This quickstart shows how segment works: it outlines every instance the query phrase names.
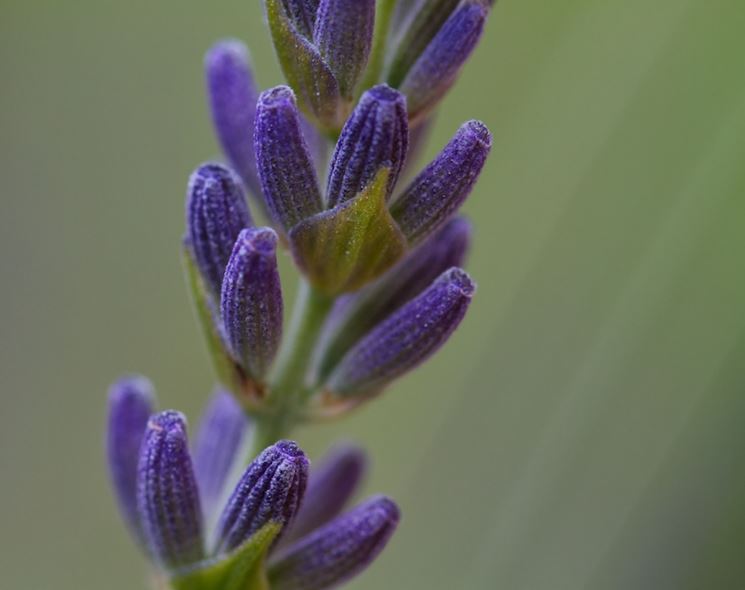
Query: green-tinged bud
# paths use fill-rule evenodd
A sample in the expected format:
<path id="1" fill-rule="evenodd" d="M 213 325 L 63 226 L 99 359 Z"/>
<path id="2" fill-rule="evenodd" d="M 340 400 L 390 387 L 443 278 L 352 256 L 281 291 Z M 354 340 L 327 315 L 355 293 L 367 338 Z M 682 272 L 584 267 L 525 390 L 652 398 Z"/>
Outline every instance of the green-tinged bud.
<path id="1" fill-rule="evenodd" d="M 276 52 L 282 69 L 286 78 L 296 95 L 300 107 L 316 124 L 327 130 L 339 130 L 346 116 L 346 108 L 343 104 L 338 83 L 331 69 L 323 59 L 318 49 L 299 30 L 288 14 L 281 0 L 265 0 L 266 14 Z"/>
<path id="2" fill-rule="evenodd" d="M 331 209 L 304 220 L 293 228 L 289 235 L 293 255 L 297 264 L 315 288 L 329 296 L 358 289 L 382 274 L 402 257 L 406 249 L 406 240 L 389 213 L 385 201 L 387 190 L 389 170 L 383 167 L 369 186 L 357 196 Z"/>

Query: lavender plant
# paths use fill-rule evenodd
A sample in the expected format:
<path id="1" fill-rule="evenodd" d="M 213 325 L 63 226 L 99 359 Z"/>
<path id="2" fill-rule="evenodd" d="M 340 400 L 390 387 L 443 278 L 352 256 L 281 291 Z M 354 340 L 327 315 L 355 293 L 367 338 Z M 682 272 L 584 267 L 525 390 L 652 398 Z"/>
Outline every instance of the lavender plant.
<path id="1" fill-rule="evenodd" d="M 478 42 L 493 2 L 484 0 L 264 0 L 266 18 L 280 64 L 289 84 L 258 92 L 245 46 L 236 40 L 220 41 L 208 51 L 205 63 L 207 91 L 215 130 L 228 164 L 203 163 L 188 182 L 183 253 L 190 288 L 215 369 L 217 388 L 207 407 L 194 446 L 189 446 L 185 416 L 173 410 L 157 412 L 152 385 L 143 377 L 126 377 L 112 385 L 109 397 L 108 457 L 113 485 L 125 522 L 151 561 L 157 585 L 178 590 L 320 590 L 339 586 L 369 565 L 385 546 L 397 526 L 400 511 L 392 500 L 378 495 L 343 513 L 365 472 L 365 455 L 359 448 L 337 448 L 314 470 L 298 444 L 286 439 L 297 425 L 343 414 L 380 394 L 391 383 L 432 356 L 462 322 L 476 287 L 462 267 L 470 244 L 471 226 L 456 213 L 477 181 L 491 148 L 491 134 L 479 120 L 464 123 L 435 159 L 406 183 L 437 107 Z M 277 262 L 277 249 L 288 250 L 301 276 L 289 326 L 284 326 L 284 298 Z M 256 226 L 246 197 L 268 226 Z"/>

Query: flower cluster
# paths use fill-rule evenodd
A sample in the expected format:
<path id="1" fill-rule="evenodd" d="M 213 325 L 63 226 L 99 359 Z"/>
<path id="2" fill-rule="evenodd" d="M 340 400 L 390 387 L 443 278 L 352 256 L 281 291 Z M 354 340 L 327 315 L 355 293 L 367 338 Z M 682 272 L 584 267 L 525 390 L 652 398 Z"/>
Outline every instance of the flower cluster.
<path id="1" fill-rule="evenodd" d="M 174 411 L 155 412 L 153 386 L 143 377 L 128 377 L 117 382 L 110 390 L 108 456 L 114 486 L 123 516 L 137 540 L 174 589 L 211 588 L 245 588 L 267 580 L 277 590 L 320 590 L 334 586 L 358 574 L 380 553 L 397 526 L 399 515 L 398 507 L 383 495 L 370 498 L 346 513 L 341 513 L 363 478 L 367 459 L 362 451 L 353 447 L 337 447 L 309 477 L 309 461 L 295 442 L 282 440 L 261 451 L 234 484 L 233 475 L 250 430 L 246 416 L 230 394 L 218 389 L 208 404 L 194 448 L 189 448 L 184 415 Z"/>
<path id="2" fill-rule="evenodd" d="M 324 191 L 319 182 L 320 173 L 293 90 L 283 85 L 261 93 L 250 113 L 227 113 L 236 104 L 220 97 L 236 95 L 236 88 L 248 88 L 247 67 L 235 42 L 218 44 L 209 54 L 207 70 L 217 132 L 226 147 L 238 133 L 225 122 L 253 123 L 253 149 L 225 147 L 230 160 L 251 152 L 260 197 L 272 227 L 254 227 L 241 180 L 230 168 L 216 163 L 203 164 L 193 173 L 188 187 L 185 249 L 217 363 L 221 380 L 257 415 L 286 410 L 281 398 L 292 397 L 298 420 L 317 413 L 328 414 L 359 403 L 433 354 L 460 323 L 475 290 L 473 282 L 461 268 L 469 232 L 468 224 L 453 217 L 473 188 L 491 148 L 491 134 L 479 120 L 464 123 L 436 158 L 406 185 L 399 183 L 406 161 L 410 135 L 406 95 L 383 83 L 365 91 L 342 129 L 330 160 Z M 317 338 L 304 349 L 294 340 L 283 339 L 283 297 L 278 273 L 276 250 L 286 244 L 310 291 L 310 303 L 320 316 L 314 329 L 319 333 L 333 331 L 334 338 Z M 283 364 L 282 344 L 305 356 L 299 370 L 296 357 Z M 375 298 L 376 314 L 350 313 Z M 289 385 L 285 381 L 288 371 L 302 370 Z M 235 169 L 250 170 L 252 166 L 235 164 Z"/>
<path id="3" fill-rule="evenodd" d="M 416 163 L 436 108 L 480 39 L 494 0 L 264 0 L 266 17 L 279 61 L 288 83 L 260 92 L 255 84 L 246 47 L 236 40 L 219 41 L 208 51 L 205 62 L 206 86 L 214 127 L 228 164 L 208 162 L 195 169 L 188 182 L 183 253 L 190 289 L 215 368 L 218 389 L 207 410 L 194 448 L 188 449 L 185 417 L 176 411 L 155 412 L 152 388 L 144 378 L 124 378 L 111 389 L 108 450 L 113 485 L 125 520 L 171 588 L 178 590 L 318 590 L 334 587 L 358 573 L 382 550 L 398 523 L 398 507 L 386 497 L 376 497 L 341 515 L 365 468 L 359 450 L 339 450 L 308 478 L 309 460 L 295 443 L 284 440 L 297 424 L 349 411 L 382 391 L 395 380 L 432 356 L 461 324 L 476 289 L 463 267 L 470 246 L 471 225 L 457 213 L 478 180 L 491 148 L 492 136 L 482 121 L 465 121 L 433 160 L 416 173 Z M 278 268 L 278 252 L 288 251 L 301 277 L 290 323 L 285 327 L 285 298 Z M 254 458 L 239 478 L 243 458 Z"/>
<path id="4" fill-rule="evenodd" d="M 339 129 L 346 119 L 351 105 L 362 89 L 383 81 L 401 90 L 409 99 L 408 108 L 412 122 L 420 122 L 430 113 L 455 81 L 461 68 L 478 43 L 492 2 L 488 0 L 424 0 L 420 1 L 370 0 L 265 0 L 267 19 L 282 70 L 297 94 L 304 110 L 321 129 L 333 132 Z"/>

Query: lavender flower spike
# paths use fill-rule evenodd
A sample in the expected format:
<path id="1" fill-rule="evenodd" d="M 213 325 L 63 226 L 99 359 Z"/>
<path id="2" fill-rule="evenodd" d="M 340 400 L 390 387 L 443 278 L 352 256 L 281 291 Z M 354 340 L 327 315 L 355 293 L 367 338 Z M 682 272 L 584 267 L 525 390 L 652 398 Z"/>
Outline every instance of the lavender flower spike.
<path id="1" fill-rule="evenodd" d="M 367 470 L 368 460 L 365 451 L 356 445 L 340 445 L 328 452 L 319 466 L 311 470 L 309 482 L 303 503 L 293 525 L 283 540 L 283 547 L 312 532 L 338 515 L 345 507 L 358 488 Z"/>
<path id="2" fill-rule="evenodd" d="M 236 170 L 251 193 L 258 197 L 260 193 L 252 138 L 257 92 L 251 69 L 248 50 L 244 44 L 237 40 L 229 39 L 217 42 L 205 55 L 205 72 L 207 91 L 215 132 L 225 154 L 232 167 Z"/>
<path id="3" fill-rule="evenodd" d="M 466 272 L 458 268 L 452 268 L 444 273 L 427 289 L 375 327 L 346 354 L 331 374 L 326 383 L 326 389 L 333 394 L 343 397 L 375 393 L 390 382 L 426 360 L 442 346 L 463 319 L 475 290 L 475 285 Z"/>
<path id="4" fill-rule="evenodd" d="M 177 411 L 164 411 L 152 417 L 148 423 L 140 454 L 138 484 L 138 507 L 149 549 L 154 559 L 167 569 L 173 570 L 196 562 L 203 558 L 202 525 L 199 496 L 188 448 L 185 417 Z"/>
<path id="5" fill-rule="evenodd" d="M 361 290 L 339 301 L 325 328 L 321 344 L 317 347 L 316 372 L 318 377 L 325 378 L 347 351 L 367 333 L 392 313 L 422 292 L 442 273 L 452 267 L 463 265 L 471 240 L 471 225 L 465 218 L 454 218 L 426 240 L 405 258 L 379 279 Z"/>
<path id="6" fill-rule="evenodd" d="M 288 86 L 279 86 L 261 93 L 258 102 L 254 138 L 258 169 L 265 201 L 271 216 L 286 232 L 302 220 L 321 211 L 323 207 L 315 170 L 302 131 L 294 94 Z"/>
<path id="7" fill-rule="evenodd" d="M 411 244 L 417 243 L 443 225 L 462 204 L 471 192 L 490 152 L 492 143 L 492 137 L 486 125 L 480 121 L 472 120 L 462 125 L 455 135 L 436 158 L 421 172 L 395 201 L 391 208 L 391 214 Z"/>
<path id="8" fill-rule="evenodd" d="M 107 453 L 111 479 L 124 520 L 137 540 L 144 543 L 144 538 L 137 508 L 137 476 L 140 447 L 149 417 L 154 412 L 155 398 L 154 388 L 148 379 L 140 376 L 130 376 L 121 379 L 112 385 L 109 391 L 109 411 L 107 437 Z"/>
<path id="9" fill-rule="evenodd" d="M 252 225 L 252 221 L 240 180 L 227 168 L 217 163 L 208 163 L 200 166 L 190 177 L 187 194 L 186 213 L 187 239 L 192 248 L 195 261 L 213 297 L 218 300 L 225 269 L 231 254 L 235 242 L 241 230 Z"/>
<path id="10" fill-rule="evenodd" d="M 400 519 L 399 509 L 393 501 L 383 495 L 372 498 L 313 533 L 288 549 L 270 569 L 269 574 L 272 590 L 323 590 L 337 586 L 357 575 L 372 563 L 384 548 L 395 530 Z"/>
<path id="11" fill-rule="evenodd" d="M 347 99 L 353 98 L 355 87 L 367 64 L 372 44 L 375 14 L 375 0 L 321 0 L 318 9 L 314 32 L 314 41 L 322 57 L 333 73 L 338 83 L 341 96 Z"/>
<path id="12" fill-rule="evenodd" d="M 374 87 L 363 94 L 357 106 L 344 126 L 332 157 L 327 192 L 328 207 L 332 208 L 356 196 L 371 182 L 382 167 L 390 167 L 387 188 L 388 199 L 404 164 L 408 147 L 408 127 L 405 96 L 385 84 Z"/>
<path id="13" fill-rule="evenodd" d="M 217 388 L 212 395 L 202 417 L 194 448 L 194 468 L 199 488 L 202 505 L 205 515 L 213 514 L 224 491 L 228 479 L 240 450 L 249 433 L 249 423 L 243 410 L 232 395 L 223 389 Z"/>
<path id="14" fill-rule="evenodd" d="M 231 353 L 249 375 L 260 381 L 271 365 L 280 343 L 282 332 L 283 306 L 281 287 L 276 258 L 277 235 L 271 228 L 252 228 L 240 232 L 224 275 L 221 299 L 221 314 L 225 339 Z"/>
<path id="15" fill-rule="evenodd" d="M 309 463 L 304 453 L 294 442 L 283 440 L 264 450 L 249 466 L 235 489 L 223 513 L 218 526 L 218 552 L 228 552 L 240 545 L 266 524 L 272 521 L 286 527 L 291 523 L 301 503 L 307 483 Z"/>
<path id="16" fill-rule="evenodd" d="M 446 22 L 412 67 L 399 87 L 408 99 L 410 118 L 415 121 L 426 115 L 444 95 L 454 83 L 462 67 L 477 45 L 481 37 L 489 9 L 485 0 L 464 0 Z"/>

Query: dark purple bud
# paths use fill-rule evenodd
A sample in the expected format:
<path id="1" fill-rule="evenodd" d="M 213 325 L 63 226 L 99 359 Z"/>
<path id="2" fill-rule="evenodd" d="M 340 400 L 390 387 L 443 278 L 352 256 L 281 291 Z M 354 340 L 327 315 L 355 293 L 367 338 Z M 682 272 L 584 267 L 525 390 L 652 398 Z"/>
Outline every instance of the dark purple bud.
<path id="1" fill-rule="evenodd" d="M 322 57 L 333 73 L 338 83 L 341 96 L 351 100 L 358 81 L 365 68 L 371 50 L 375 16 L 375 0 L 320 0 L 314 31 L 314 41 Z"/>
<path id="2" fill-rule="evenodd" d="M 318 348 L 320 352 L 316 367 L 316 373 L 319 379 L 326 378 L 346 352 L 368 332 L 402 306 L 418 295 L 443 273 L 450 268 L 463 265 L 471 241 L 471 224 L 463 218 L 455 218 L 450 221 L 377 281 L 354 294 L 348 296 L 339 302 L 329 320 Z"/>
<path id="3" fill-rule="evenodd" d="M 221 314 L 225 339 L 230 352 L 250 376 L 260 381 L 270 366 L 278 349 L 282 333 L 283 305 L 281 287 L 276 258 L 277 234 L 271 228 L 251 228 L 240 232 L 225 272 L 221 298 Z"/>
<path id="4" fill-rule="evenodd" d="M 199 488 L 202 507 L 206 515 L 213 515 L 217 503 L 221 500 L 228 479 L 236 463 L 240 450 L 244 444 L 249 433 L 249 423 L 243 410 L 232 395 L 228 392 L 218 388 L 213 393 L 202 417 L 194 448 L 194 468 Z"/>
<path id="5" fill-rule="evenodd" d="M 410 118 L 414 121 L 426 115 L 444 95 L 454 83 L 462 67 L 480 40 L 489 9 L 484 0 L 464 0 L 445 23 L 409 71 L 399 88 L 407 96 Z"/>
<path id="6" fill-rule="evenodd" d="M 151 417 L 148 423 L 139 459 L 138 494 L 138 507 L 149 549 L 154 559 L 167 569 L 176 569 L 196 562 L 204 557 L 202 537 L 202 519 L 198 491 L 188 447 L 185 418 L 181 413 L 174 411 L 165 411 Z"/>
<path id="7" fill-rule="evenodd" d="M 312 38 L 314 27 L 315 29 L 316 15 L 318 10 L 319 0 L 282 0 L 284 8 L 289 18 L 299 32 L 307 38 Z"/>
<path id="8" fill-rule="evenodd" d="M 309 482 L 303 503 L 293 525 L 283 540 L 283 545 L 288 545 L 310 533 L 337 516 L 345 507 L 358 488 L 366 472 L 368 460 L 365 451 L 359 447 L 350 445 L 341 445 L 328 452 L 320 465 L 311 470 Z"/>
<path id="9" fill-rule="evenodd" d="M 205 59 L 205 71 L 208 96 L 214 127 L 220 144 L 231 166 L 239 174 L 249 191 L 258 197 L 261 193 L 256 168 L 253 141 L 253 132 L 257 92 L 251 69 L 248 50 L 240 41 L 230 39 L 218 42 L 207 53 Z"/>
<path id="10" fill-rule="evenodd" d="M 390 168 L 387 187 L 387 198 L 389 198 L 404 163 L 408 147 L 408 128 L 405 99 L 402 94 L 385 85 L 378 85 L 363 94 L 357 106 L 344 126 L 333 154 L 330 169 L 327 193 L 327 204 L 330 209 L 356 196 L 371 182 L 382 167 Z"/>
<path id="11" fill-rule="evenodd" d="M 218 526 L 218 552 L 228 552 L 240 545 L 265 525 L 272 522 L 286 528 L 292 521 L 301 503 L 307 483 L 309 463 L 304 453 L 294 442 L 283 440 L 266 449 L 250 464 L 233 493 L 223 513 Z"/>
<path id="12" fill-rule="evenodd" d="M 208 163 L 202 165 L 191 175 L 188 188 L 186 210 L 187 242 L 190 246 L 197 265 L 213 297 L 218 300 L 225 269 L 237 238 L 242 229 L 252 226 L 252 221 L 240 181 L 228 168 L 216 163 Z"/>
<path id="13" fill-rule="evenodd" d="M 272 590 L 323 590 L 337 586 L 351 579 L 370 565 L 384 548 L 397 527 L 401 512 L 392 500 L 382 495 L 370 499 L 316 531 L 289 548 L 270 569 L 269 576 Z"/>
<path id="14" fill-rule="evenodd" d="M 397 43 L 397 49 L 389 70 L 388 81 L 392 86 L 397 87 L 401 84 L 412 65 L 416 62 L 462 0 L 424 0 L 410 16 L 404 26 L 404 30 Z"/>
<path id="15" fill-rule="evenodd" d="M 120 379 L 109 388 L 109 409 L 107 439 L 107 454 L 111 480 L 123 518 L 137 540 L 144 543 L 142 528 L 137 507 L 137 479 L 140 448 L 149 418 L 154 411 L 155 401 L 154 389 L 149 380 L 140 376 L 131 376 Z"/>
<path id="16" fill-rule="evenodd" d="M 444 224 L 464 202 L 475 184 L 489 154 L 493 138 L 484 123 L 473 120 L 464 124 L 440 153 L 413 181 L 396 200 L 391 208 L 391 214 L 411 244 L 418 242 Z"/>
<path id="17" fill-rule="evenodd" d="M 444 273 L 428 288 L 375 327 L 345 355 L 327 380 L 326 389 L 333 394 L 344 397 L 377 392 L 391 381 L 407 372 L 426 360 L 444 344 L 463 319 L 475 290 L 475 285 L 466 272 L 458 268 L 452 268 Z"/>
<path id="18" fill-rule="evenodd" d="M 301 129 L 300 120 L 292 90 L 286 86 L 279 86 L 262 93 L 259 97 L 254 138 L 258 169 L 264 197 L 271 216 L 286 232 L 303 219 L 322 211 L 323 206 L 313 163 Z"/>

